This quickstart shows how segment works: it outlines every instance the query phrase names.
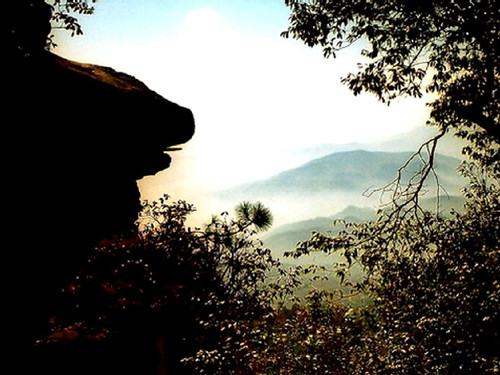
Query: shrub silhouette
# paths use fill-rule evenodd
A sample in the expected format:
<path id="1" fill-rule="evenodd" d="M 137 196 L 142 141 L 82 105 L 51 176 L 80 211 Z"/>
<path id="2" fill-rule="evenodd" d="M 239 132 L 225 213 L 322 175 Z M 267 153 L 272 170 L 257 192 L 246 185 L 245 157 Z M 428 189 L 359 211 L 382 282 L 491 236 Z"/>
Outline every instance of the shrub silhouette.
<path id="1" fill-rule="evenodd" d="M 213 220 L 205 230 L 187 228 L 185 224 L 186 218 L 194 209 L 192 205 L 182 201 L 170 204 L 166 196 L 157 202 L 144 204 L 139 230 L 129 235 L 102 241 L 88 260 L 87 265 L 63 291 L 60 308 L 51 320 L 52 326 L 51 334 L 39 343 L 52 348 L 68 347 L 101 350 L 103 346 L 111 348 L 107 363 L 95 365 L 101 369 L 130 371 L 133 367 L 142 373 L 153 373 L 159 369 L 177 374 L 190 373 L 190 367 L 180 360 L 196 355 L 196 351 L 217 349 L 229 334 L 232 323 L 243 322 L 259 319 L 270 307 L 263 295 L 263 284 L 268 271 L 278 264 L 270 257 L 270 252 L 254 239 L 255 227 L 268 227 L 270 212 L 259 204 L 243 204 L 252 213 L 231 221 L 226 214 Z M 228 359 L 234 367 L 241 358 L 234 356 Z M 122 351 L 121 357 L 113 353 Z M 128 347 L 124 352 L 124 342 Z"/>

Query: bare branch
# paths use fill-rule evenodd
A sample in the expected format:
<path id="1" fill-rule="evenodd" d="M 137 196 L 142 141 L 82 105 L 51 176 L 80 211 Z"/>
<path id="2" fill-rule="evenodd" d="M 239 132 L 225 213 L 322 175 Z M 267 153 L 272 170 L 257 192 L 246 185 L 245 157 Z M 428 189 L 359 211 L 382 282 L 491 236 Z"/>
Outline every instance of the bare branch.
<path id="1" fill-rule="evenodd" d="M 365 196 L 370 197 L 377 193 L 380 193 L 380 202 L 382 207 L 392 205 L 399 213 L 413 203 L 415 207 L 418 206 L 420 195 L 425 192 L 425 184 L 431 174 L 434 178 L 437 188 L 438 194 L 441 189 L 438 176 L 435 170 L 435 154 L 438 141 L 445 135 L 446 131 L 444 130 L 429 140 L 422 144 L 416 152 L 410 156 L 407 160 L 397 171 L 396 177 L 391 181 L 381 188 L 369 189 L 363 193 Z M 405 174 L 415 161 L 419 160 L 422 165 L 420 169 L 405 180 Z M 389 202 L 384 202 L 385 196 L 390 196 Z"/>

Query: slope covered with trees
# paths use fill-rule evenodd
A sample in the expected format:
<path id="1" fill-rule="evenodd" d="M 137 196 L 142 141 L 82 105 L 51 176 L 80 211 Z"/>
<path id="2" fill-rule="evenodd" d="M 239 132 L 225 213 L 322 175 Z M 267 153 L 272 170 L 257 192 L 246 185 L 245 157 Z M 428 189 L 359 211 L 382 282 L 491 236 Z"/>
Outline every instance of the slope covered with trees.
<path id="1" fill-rule="evenodd" d="M 262 199 L 267 195 L 275 196 L 296 194 L 303 196 L 308 196 L 320 193 L 327 193 L 331 194 L 336 191 L 350 192 L 354 195 L 362 196 L 363 192 L 375 187 L 382 186 L 395 177 L 398 170 L 411 156 L 412 152 L 383 152 L 359 150 L 354 151 L 338 152 L 312 160 L 296 168 L 282 172 L 265 180 L 251 183 L 219 192 L 221 196 L 230 196 L 234 195 L 251 197 L 257 199 Z M 451 192 L 458 192 L 460 188 L 459 183 L 460 176 L 455 172 L 461 160 L 437 154 L 435 164 L 442 186 Z M 420 171 L 425 161 L 414 159 L 405 172 L 405 180 L 409 179 L 412 175 Z"/>

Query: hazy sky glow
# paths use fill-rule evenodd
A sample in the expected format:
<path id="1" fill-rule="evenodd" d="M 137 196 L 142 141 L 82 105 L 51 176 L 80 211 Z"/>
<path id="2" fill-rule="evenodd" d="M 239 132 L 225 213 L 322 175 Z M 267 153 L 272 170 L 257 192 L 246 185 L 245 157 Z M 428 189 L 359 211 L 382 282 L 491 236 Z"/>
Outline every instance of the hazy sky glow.
<path id="1" fill-rule="evenodd" d="M 181 152 L 173 154 L 174 161 L 170 169 L 139 183 L 144 198 L 153 199 L 165 193 L 192 201 L 206 190 L 216 189 L 255 179 L 263 178 L 293 166 L 293 149 L 323 144 L 336 144 L 377 141 L 407 132 L 426 123 L 426 109 L 423 101 L 408 100 L 386 107 L 370 96 L 354 97 L 339 81 L 348 71 L 355 71 L 359 56 L 355 51 L 347 51 L 337 59 L 324 60 L 320 51 L 308 48 L 300 42 L 281 38 L 279 33 L 287 28 L 289 12 L 281 0 L 181 0 L 98 0 L 95 15 L 81 19 L 85 35 L 60 39 L 56 53 L 74 60 L 109 66 L 134 76 L 164 97 L 192 109 L 196 122 L 196 135 Z"/>

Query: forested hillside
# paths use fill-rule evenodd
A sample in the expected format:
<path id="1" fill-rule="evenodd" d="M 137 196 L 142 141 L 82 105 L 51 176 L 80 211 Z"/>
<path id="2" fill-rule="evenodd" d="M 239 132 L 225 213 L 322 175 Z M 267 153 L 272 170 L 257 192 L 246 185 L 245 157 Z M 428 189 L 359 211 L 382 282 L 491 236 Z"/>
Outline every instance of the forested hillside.
<path id="1" fill-rule="evenodd" d="M 386 152 L 355 150 L 354 151 L 336 152 L 310 161 L 296 168 L 284 171 L 267 179 L 216 192 L 212 197 L 215 207 L 224 207 L 230 209 L 243 200 L 260 201 L 269 207 L 275 214 L 275 225 L 313 219 L 317 217 L 329 217 L 343 210 L 348 206 L 367 207 L 375 210 L 383 203 L 387 203 L 387 197 L 382 197 L 375 190 L 383 187 L 396 178 L 399 170 L 412 156 L 414 152 Z M 456 172 L 461 160 L 448 156 L 436 155 L 435 169 L 438 179 L 429 178 L 425 185 L 426 192 L 422 198 L 431 198 L 437 195 L 459 196 L 466 181 Z M 420 171 L 426 160 L 415 158 L 403 172 L 403 184 Z"/>
<path id="2" fill-rule="evenodd" d="M 337 235 L 339 231 L 345 229 L 345 223 L 357 223 L 371 221 L 377 218 L 376 208 L 349 206 L 340 212 L 328 217 L 318 217 L 310 219 L 282 225 L 272 228 L 262 236 L 263 243 L 271 249 L 274 256 L 281 258 L 285 251 L 293 250 L 299 242 L 307 240 L 314 232 L 318 232 L 330 235 Z M 421 206 L 430 212 L 437 212 L 444 216 L 449 216 L 452 211 L 462 212 L 465 201 L 462 196 L 441 196 L 438 198 L 428 198 L 422 199 Z"/>
<path id="3" fill-rule="evenodd" d="M 382 152 L 359 150 L 344 152 L 337 152 L 311 161 L 293 169 L 285 171 L 275 176 L 265 180 L 247 184 L 236 188 L 222 191 L 220 195 L 231 197 L 237 195 L 252 198 L 298 194 L 306 197 L 320 193 L 327 193 L 332 194 L 337 191 L 346 192 L 361 196 L 363 192 L 369 189 L 383 186 L 394 178 L 398 170 L 411 156 L 413 152 Z M 456 169 L 460 163 L 459 159 L 437 154 L 435 166 L 441 185 L 452 193 L 459 193 L 460 185 L 460 179 Z M 421 169 L 423 162 L 419 160 L 414 160 L 405 171 L 406 178 L 410 177 Z"/>

